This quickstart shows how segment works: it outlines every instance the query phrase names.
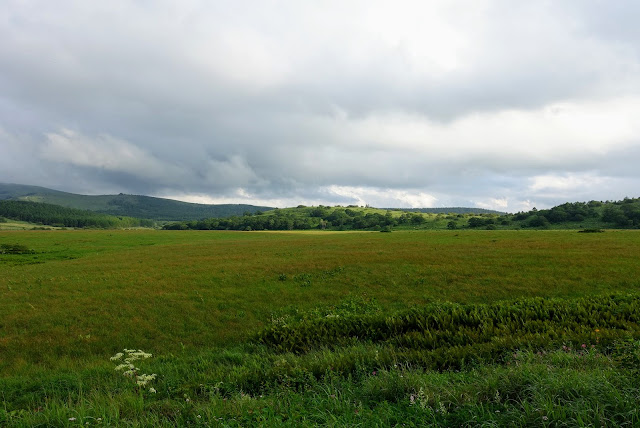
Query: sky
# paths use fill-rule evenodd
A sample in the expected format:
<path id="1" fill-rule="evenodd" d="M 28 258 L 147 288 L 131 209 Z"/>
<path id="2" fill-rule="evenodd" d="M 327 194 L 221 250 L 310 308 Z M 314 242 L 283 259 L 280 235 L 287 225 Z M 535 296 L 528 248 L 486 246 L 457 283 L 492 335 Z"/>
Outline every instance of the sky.
<path id="1" fill-rule="evenodd" d="M 505 0 L 381 1 L 373 0 L 95 1 L 0 0 L 0 182 L 37 185 L 81 194 L 142 194 L 202 203 L 242 203 L 273 206 L 366 204 L 379 207 L 477 207 L 513 212 L 577 201 L 613 200 L 640 195 L 640 2 L 633 0 Z"/>

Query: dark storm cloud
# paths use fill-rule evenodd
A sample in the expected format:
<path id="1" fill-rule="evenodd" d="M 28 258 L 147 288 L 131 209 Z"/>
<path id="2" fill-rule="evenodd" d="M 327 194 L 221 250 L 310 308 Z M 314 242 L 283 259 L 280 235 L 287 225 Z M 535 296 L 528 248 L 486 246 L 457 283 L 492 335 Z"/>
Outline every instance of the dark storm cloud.
<path id="1" fill-rule="evenodd" d="M 634 18 L 640 10 L 634 2 L 529 2 L 495 1 L 417 2 L 248 2 L 35 2 L 9 1 L 0 30 L 0 181 L 56 186 L 63 190 L 92 193 L 121 192 L 166 195 L 202 201 L 236 201 L 280 204 L 361 202 L 382 205 L 475 205 L 516 210 L 531 203 L 582 198 L 614 198 L 608 192 L 637 187 L 640 131 L 635 119 L 640 102 L 639 34 Z"/>

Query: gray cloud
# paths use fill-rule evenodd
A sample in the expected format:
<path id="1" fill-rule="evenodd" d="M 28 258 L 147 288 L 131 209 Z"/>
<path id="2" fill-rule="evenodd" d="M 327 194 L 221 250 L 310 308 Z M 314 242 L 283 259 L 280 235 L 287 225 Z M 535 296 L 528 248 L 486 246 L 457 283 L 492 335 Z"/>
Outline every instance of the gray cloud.
<path id="1" fill-rule="evenodd" d="M 635 120 L 640 103 L 640 33 L 634 20 L 640 7 L 631 1 L 512 2 L 508 1 L 374 2 L 202 2 L 194 0 L 179 3 L 115 1 L 97 4 L 69 1 L 52 3 L 8 1 L 0 33 L 0 181 L 54 186 L 62 190 L 90 193 L 119 192 L 155 194 L 192 200 L 294 205 L 301 203 L 371 203 L 377 205 L 474 205 L 513 210 L 580 199 L 613 199 L 633 194 L 640 181 L 636 166 L 640 158 L 640 129 Z"/>

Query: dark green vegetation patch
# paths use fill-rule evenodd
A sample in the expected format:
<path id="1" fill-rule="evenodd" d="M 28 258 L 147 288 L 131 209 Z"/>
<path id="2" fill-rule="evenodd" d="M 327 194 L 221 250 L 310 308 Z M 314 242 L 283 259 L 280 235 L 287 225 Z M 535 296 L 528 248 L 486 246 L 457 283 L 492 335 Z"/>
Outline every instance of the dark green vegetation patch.
<path id="1" fill-rule="evenodd" d="M 586 425 L 594 421 L 607 426 L 633 425 L 640 422 L 638 411 L 640 348 L 638 322 L 640 315 L 640 297 L 633 295 L 611 295 L 598 298 L 558 299 L 522 299 L 486 305 L 433 304 L 384 315 L 377 304 L 365 299 L 351 299 L 330 307 L 320 307 L 276 320 L 274 324 L 253 336 L 267 346 L 246 344 L 159 356 L 140 366 L 156 375 L 149 388 L 136 387 L 135 380 L 124 378 L 107 363 L 78 371 L 39 373 L 38 378 L 0 378 L 0 388 L 4 391 L 0 422 L 9 426 L 58 425 L 133 425 L 180 426 L 199 424 L 230 426 L 258 425 L 283 426 L 347 425 L 474 426 L 481 422 L 507 426 Z M 300 352 L 290 353 L 285 349 L 301 343 Z"/>
<path id="2" fill-rule="evenodd" d="M 0 214 L 8 218 L 33 223 L 62 227 L 85 228 L 114 228 L 137 227 L 153 227 L 154 221 L 127 217 L 118 217 L 97 213 L 87 210 L 83 210 L 68 208 L 62 206 L 43 203 L 20 201 L 6 200 L 0 202 Z"/>
<path id="3" fill-rule="evenodd" d="M 19 244 L 0 244 L 0 254 L 33 254 L 36 252 L 28 248 L 27 246 Z"/>
<path id="4" fill-rule="evenodd" d="M 321 349 L 335 349 L 360 343 L 380 344 L 385 350 L 383 359 L 389 364 L 396 364 L 399 360 L 429 369 L 460 368 L 465 362 L 493 360 L 513 349 L 534 349 L 558 346 L 567 342 L 582 343 L 611 342 L 611 338 L 637 337 L 640 333 L 640 298 L 634 295 L 615 295 L 573 299 L 548 299 L 540 298 L 498 302 L 491 304 L 468 304 L 438 303 L 390 314 L 381 312 L 370 314 L 329 313 L 324 316 L 313 318 L 308 317 L 295 321 L 284 318 L 275 320 L 272 325 L 259 332 L 254 338 L 256 342 L 267 345 L 277 351 L 302 354 Z"/>

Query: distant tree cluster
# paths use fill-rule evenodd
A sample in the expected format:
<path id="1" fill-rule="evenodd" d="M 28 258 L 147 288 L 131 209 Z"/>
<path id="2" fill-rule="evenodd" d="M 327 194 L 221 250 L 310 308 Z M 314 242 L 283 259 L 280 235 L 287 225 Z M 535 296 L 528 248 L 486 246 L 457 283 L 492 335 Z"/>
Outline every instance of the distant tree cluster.
<path id="1" fill-rule="evenodd" d="M 552 224 L 558 224 L 568 222 L 581 222 L 589 218 L 596 219 L 600 217 L 599 211 L 596 209 L 602 205 L 597 201 L 593 201 L 588 203 L 581 202 L 567 203 L 545 210 L 538 210 L 534 209 L 525 213 L 519 213 L 514 216 L 514 220 L 526 220 L 528 226 L 535 227 L 543 227 Z"/>
<path id="2" fill-rule="evenodd" d="M 140 219 L 128 217 L 117 217 L 86 210 L 73 209 L 51 204 L 22 201 L 6 200 L 0 202 L 0 216 L 16 220 L 61 227 L 88 228 L 113 228 L 136 227 L 153 227 L 154 223 L 152 220 Z"/>
<path id="3" fill-rule="evenodd" d="M 535 208 L 526 212 L 521 212 L 511 215 L 505 215 L 494 219 L 478 217 L 470 218 L 468 222 L 468 227 L 475 228 L 489 226 L 493 224 L 507 225 L 513 222 L 521 227 L 542 228 L 547 228 L 553 225 L 572 224 L 584 222 L 599 224 L 603 227 L 635 228 L 640 226 L 640 198 L 626 198 L 621 201 L 608 201 L 604 202 L 598 201 L 566 203 L 556 206 L 550 209 L 539 210 Z"/>
<path id="4" fill-rule="evenodd" d="M 468 226 L 472 228 L 473 228 L 485 227 L 494 225 L 498 222 L 497 221 L 494 216 L 490 217 L 486 217 L 482 216 L 484 217 L 473 217 L 469 218 L 468 222 Z"/>
<path id="5" fill-rule="evenodd" d="M 294 210 L 285 212 L 277 209 L 267 216 L 257 212 L 254 216 L 248 213 L 241 217 L 237 216 L 228 218 L 211 218 L 198 221 L 181 222 L 165 225 L 163 229 L 176 230 L 185 230 L 189 229 L 200 230 L 298 230 L 321 229 L 344 230 L 390 230 L 393 226 L 404 225 L 419 225 L 426 221 L 422 214 L 407 212 L 398 217 L 394 217 L 390 211 L 384 214 L 367 212 L 356 209 L 349 208 L 320 206 L 316 207 L 307 207 L 301 206 Z"/>
<path id="6" fill-rule="evenodd" d="M 612 203 L 606 206 L 603 211 L 602 220 L 606 222 L 611 223 L 619 227 L 636 227 L 640 226 L 640 198 L 625 198 L 624 200 Z"/>
<path id="7" fill-rule="evenodd" d="M 306 230 L 314 228 L 314 223 L 310 218 L 304 219 L 291 216 L 278 216 L 274 215 L 264 216 L 259 215 L 253 216 L 248 215 L 241 217 L 237 216 L 225 218 L 212 218 L 200 220 L 167 224 L 163 228 L 167 230 Z"/>
<path id="8" fill-rule="evenodd" d="M 493 213 L 465 214 L 458 213 L 440 214 L 427 218 L 422 213 L 405 211 L 399 216 L 390 211 L 370 210 L 355 206 L 341 207 L 318 206 L 308 207 L 301 205 L 296 208 L 253 213 L 247 211 L 244 215 L 225 218 L 212 218 L 168 224 L 163 228 L 177 230 L 298 230 L 319 229 L 342 230 L 374 230 L 389 231 L 396 226 L 458 229 L 463 228 L 479 229 L 518 228 L 547 228 L 552 226 L 573 228 L 580 227 L 622 227 L 627 228 L 640 227 L 640 199 L 625 198 L 622 202 L 602 202 L 598 201 L 567 203 L 549 209 L 528 211 L 515 214 L 498 215 Z"/>

